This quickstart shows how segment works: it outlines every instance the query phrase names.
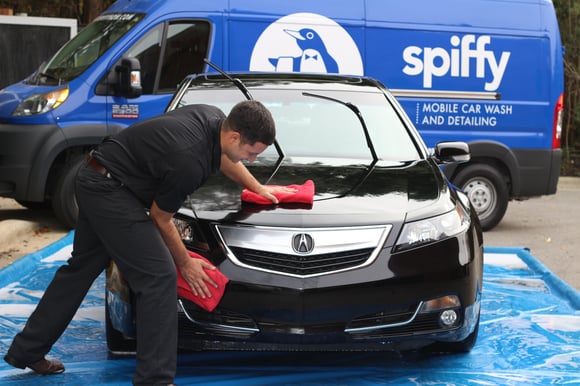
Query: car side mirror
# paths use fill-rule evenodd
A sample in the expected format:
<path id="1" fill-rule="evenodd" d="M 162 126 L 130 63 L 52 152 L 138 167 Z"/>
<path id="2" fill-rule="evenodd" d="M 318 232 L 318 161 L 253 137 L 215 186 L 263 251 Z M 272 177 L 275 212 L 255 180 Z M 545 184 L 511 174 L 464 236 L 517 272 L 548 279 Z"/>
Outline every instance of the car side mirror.
<path id="1" fill-rule="evenodd" d="M 438 163 L 444 164 L 455 163 L 462 163 L 470 161 L 470 153 L 468 144 L 464 142 L 439 142 L 435 146 L 434 156 Z"/>
<path id="2" fill-rule="evenodd" d="M 140 63 L 137 58 L 123 58 L 120 64 L 115 67 L 115 72 L 117 73 L 116 94 L 118 96 L 122 96 L 128 98 L 136 98 L 142 95 L 141 74 Z"/>

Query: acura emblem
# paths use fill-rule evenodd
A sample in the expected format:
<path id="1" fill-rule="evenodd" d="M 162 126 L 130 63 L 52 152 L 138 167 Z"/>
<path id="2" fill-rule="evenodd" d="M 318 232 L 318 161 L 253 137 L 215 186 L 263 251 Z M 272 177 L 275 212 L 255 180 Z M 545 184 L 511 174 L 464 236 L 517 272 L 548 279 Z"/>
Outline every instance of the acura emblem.
<path id="1" fill-rule="evenodd" d="M 295 252 L 301 254 L 307 254 L 311 252 L 314 248 L 314 241 L 312 237 L 308 234 L 304 233 L 300 233 L 293 236 L 292 243 L 292 247 Z"/>

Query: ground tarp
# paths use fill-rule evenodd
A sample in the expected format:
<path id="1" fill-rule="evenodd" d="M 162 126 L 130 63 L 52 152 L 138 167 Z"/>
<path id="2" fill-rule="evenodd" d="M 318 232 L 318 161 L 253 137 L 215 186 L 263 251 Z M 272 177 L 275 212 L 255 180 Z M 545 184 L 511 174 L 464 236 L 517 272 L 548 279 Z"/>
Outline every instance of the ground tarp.
<path id="1" fill-rule="evenodd" d="M 474 349 L 468 354 L 443 355 L 412 353 L 403 355 L 386 352 L 355 352 L 333 353 L 301 352 L 218 352 L 180 353 L 176 381 L 180 385 L 439 385 L 529 385 L 580 384 L 580 294 L 553 274 L 523 247 L 505 248 L 485 247 L 484 286 L 479 337 Z M 130 385 L 134 370 L 134 358 L 110 358 L 106 348 L 104 326 L 104 275 L 95 282 L 70 326 L 48 355 L 65 363 L 66 373 L 53 376 L 37 376 L 29 370 L 21 371 L 0 362 L 0 384 L 5 385 Z M 64 238 L 39 252 L 27 256 L 0 271 L 0 354 L 5 354 L 14 335 L 21 330 L 55 271 L 70 256 L 73 232 Z"/>

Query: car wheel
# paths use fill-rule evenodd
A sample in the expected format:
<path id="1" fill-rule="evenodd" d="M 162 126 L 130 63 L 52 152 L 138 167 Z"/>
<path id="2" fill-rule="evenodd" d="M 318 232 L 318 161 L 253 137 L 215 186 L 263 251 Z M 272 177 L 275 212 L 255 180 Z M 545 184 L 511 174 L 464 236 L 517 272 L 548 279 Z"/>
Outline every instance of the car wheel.
<path id="1" fill-rule="evenodd" d="M 119 355 L 128 354 L 132 354 L 136 352 L 136 340 L 127 338 L 120 332 L 113 327 L 110 317 L 108 298 L 109 297 L 105 296 L 105 325 L 107 346 L 109 351 L 113 354 Z"/>
<path id="2" fill-rule="evenodd" d="M 52 207 L 56 217 L 62 224 L 70 228 L 75 228 L 78 215 L 78 206 L 75 195 L 75 179 L 77 174 L 85 159 L 85 155 L 81 155 L 75 157 L 64 166 L 55 186 L 52 199 Z"/>
<path id="3" fill-rule="evenodd" d="M 482 229 L 488 231 L 497 225 L 502 219 L 506 212 L 509 198 L 507 183 L 501 174 L 494 168 L 485 164 L 475 164 L 466 167 L 458 172 L 453 181 L 455 185 L 460 187 L 468 196 L 479 217 Z"/>

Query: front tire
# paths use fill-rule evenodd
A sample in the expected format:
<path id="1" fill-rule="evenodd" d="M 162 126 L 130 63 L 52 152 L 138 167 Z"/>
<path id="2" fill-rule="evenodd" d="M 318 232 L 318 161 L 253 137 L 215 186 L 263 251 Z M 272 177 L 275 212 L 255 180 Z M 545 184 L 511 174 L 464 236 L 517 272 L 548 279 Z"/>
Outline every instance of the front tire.
<path id="1" fill-rule="evenodd" d="M 487 164 L 475 164 L 467 166 L 458 172 L 454 179 L 454 184 L 462 189 L 468 196 L 479 218 L 483 230 L 487 231 L 492 229 L 501 221 L 505 214 L 507 209 L 509 198 L 508 186 L 506 180 L 499 171 Z"/>
<path id="2" fill-rule="evenodd" d="M 108 296 L 105 296 L 105 323 L 106 337 L 107 347 L 110 353 L 114 355 L 130 355 L 135 354 L 136 350 L 136 340 L 127 338 L 119 331 L 114 328 L 111 321 L 108 300 Z"/>
<path id="3" fill-rule="evenodd" d="M 72 158 L 63 168 L 54 188 L 52 199 L 52 207 L 56 217 L 62 224 L 71 229 L 75 227 L 78 216 L 78 206 L 75 194 L 75 180 L 79 170 L 85 161 L 86 155 L 79 155 Z"/>

